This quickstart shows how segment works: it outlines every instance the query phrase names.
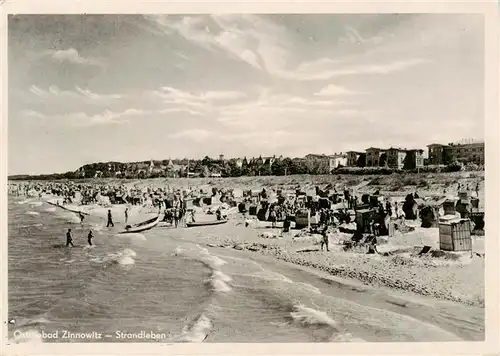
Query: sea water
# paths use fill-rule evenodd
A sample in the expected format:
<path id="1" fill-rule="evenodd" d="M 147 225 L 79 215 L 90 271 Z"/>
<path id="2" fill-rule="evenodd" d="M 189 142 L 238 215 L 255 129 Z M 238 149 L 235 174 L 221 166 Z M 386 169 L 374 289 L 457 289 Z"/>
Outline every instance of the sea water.
<path id="1" fill-rule="evenodd" d="M 463 326 L 484 322 L 479 311 L 449 304 L 438 312 L 434 307 L 413 306 L 404 308 L 395 306 L 382 297 L 339 284 L 328 283 L 314 275 L 287 264 L 231 249 L 214 249 L 204 245 L 204 238 L 222 231 L 229 234 L 236 227 L 227 225 L 188 229 L 159 228 L 135 234 L 117 234 L 121 228 L 107 229 L 102 217 L 88 216 L 82 226 L 76 215 L 44 204 L 26 204 L 21 198 L 8 200 L 9 228 L 8 244 L 9 292 L 9 337 L 12 342 L 333 342 L 394 341 L 448 341 L 464 339 L 480 339 L 484 332 L 479 326 L 467 329 Z M 68 228 L 72 229 L 74 247 L 65 247 L 65 234 Z M 90 228 L 94 233 L 93 246 L 88 246 L 86 237 Z"/>

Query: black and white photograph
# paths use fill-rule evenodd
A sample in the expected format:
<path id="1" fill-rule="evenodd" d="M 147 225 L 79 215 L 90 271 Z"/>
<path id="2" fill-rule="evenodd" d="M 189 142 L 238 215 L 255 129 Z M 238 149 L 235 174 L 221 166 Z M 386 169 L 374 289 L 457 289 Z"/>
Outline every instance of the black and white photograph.
<path id="1" fill-rule="evenodd" d="M 490 229 L 498 220 L 486 210 L 486 169 L 497 169 L 486 163 L 485 135 L 486 21 L 482 13 L 234 13 L 134 14 L 9 14 L 7 22 L 8 97 L 7 190 L 6 198 L 8 270 L 7 344 L 96 343 L 354 343 L 485 342 L 485 282 L 487 239 L 499 238 Z"/>

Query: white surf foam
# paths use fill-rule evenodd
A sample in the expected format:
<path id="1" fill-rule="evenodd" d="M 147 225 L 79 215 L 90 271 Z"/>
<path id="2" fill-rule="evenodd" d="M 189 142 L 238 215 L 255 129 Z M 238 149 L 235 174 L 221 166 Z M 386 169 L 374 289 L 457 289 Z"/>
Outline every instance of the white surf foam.
<path id="1" fill-rule="evenodd" d="M 122 238 L 127 238 L 134 241 L 146 241 L 147 239 L 143 234 L 137 233 L 129 233 L 125 234 L 121 234 L 115 235 Z"/>
<path id="2" fill-rule="evenodd" d="M 34 329 L 26 329 L 28 330 L 23 330 L 18 333 L 15 333 L 10 341 L 16 344 L 24 343 L 35 344 L 43 343 L 42 335 L 38 330 Z"/>
<path id="3" fill-rule="evenodd" d="M 34 201 L 36 202 L 31 202 L 28 204 L 32 207 L 38 207 L 43 205 L 43 202 L 42 202 Z"/>
<path id="4" fill-rule="evenodd" d="M 295 305 L 293 310 L 290 314 L 293 320 L 301 324 L 306 326 L 311 325 L 327 325 L 337 329 L 338 325 L 337 322 L 332 319 L 324 312 L 320 311 L 301 305 Z"/>
<path id="5" fill-rule="evenodd" d="M 133 257 L 137 257 L 135 256 L 137 255 L 135 251 L 129 248 L 126 248 L 121 251 L 121 256 Z"/>
<path id="6" fill-rule="evenodd" d="M 41 223 L 34 223 L 36 224 L 20 225 L 19 226 L 20 228 L 35 227 L 40 227 L 44 225 Z"/>
<path id="7" fill-rule="evenodd" d="M 367 341 L 363 339 L 358 337 L 354 337 L 352 334 L 348 333 L 340 333 L 333 335 L 329 342 L 365 342 Z"/>
<path id="8" fill-rule="evenodd" d="M 179 341 L 184 342 L 203 342 L 208 335 L 212 327 L 212 323 L 209 318 L 202 314 L 194 323 L 191 327 L 185 327 L 182 334 L 179 339 Z"/>
<path id="9" fill-rule="evenodd" d="M 221 271 L 215 270 L 212 274 L 210 281 L 213 288 L 216 292 L 226 293 L 231 291 L 232 289 L 228 284 L 232 279 Z"/>
<path id="10" fill-rule="evenodd" d="M 228 263 L 224 260 L 216 256 L 212 255 L 207 255 L 209 256 L 205 257 L 205 262 L 207 262 L 212 268 L 216 269 L 221 266 L 226 264 Z"/>
<path id="11" fill-rule="evenodd" d="M 16 202 L 16 204 L 21 205 L 26 204 L 32 200 L 29 199 L 27 199 L 22 201 Z"/>
<path id="12" fill-rule="evenodd" d="M 37 212 L 31 211 L 26 212 L 27 215 L 39 215 L 39 213 Z"/>
<path id="13" fill-rule="evenodd" d="M 184 253 L 182 252 L 186 251 L 179 246 L 177 246 L 174 251 L 174 253 L 172 253 L 172 256 L 178 256 L 182 254 Z"/>
<path id="14" fill-rule="evenodd" d="M 49 207 L 45 209 L 45 212 L 54 212 L 58 209 L 55 207 Z"/>
<path id="15" fill-rule="evenodd" d="M 135 264 L 135 260 L 132 257 L 128 256 L 123 256 L 119 258 L 117 262 L 121 265 L 131 265 Z"/>
<path id="16" fill-rule="evenodd" d="M 354 337 L 351 333 L 341 331 L 338 323 L 330 317 L 328 316 L 326 312 L 321 311 L 308 307 L 298 304 L 300 305 L 294 305 L 294 310 L 290 314 L 294 322 L 298 323 L 303 326 L 327 326 L 333 328 L 333 334 L 329 341 L 332 342 L 364 342 L 366 341 L 358 337 Z"/>

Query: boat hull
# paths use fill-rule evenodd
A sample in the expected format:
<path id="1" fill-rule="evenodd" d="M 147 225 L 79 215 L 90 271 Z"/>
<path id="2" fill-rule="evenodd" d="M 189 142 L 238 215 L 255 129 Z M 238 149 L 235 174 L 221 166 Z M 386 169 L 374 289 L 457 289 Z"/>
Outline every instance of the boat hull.
<path id="1" fill-rule="evenodd" d="M 220 225 L 226 223 L 227 223 L 228 220 L 216 220 L 214 221 L 204 221 L 196 222 L 186 223 L 186 227 L 198 227 L 205 226 Z"/>
<path id="2" fill-rule="evenodd" d="M 119 234 L 136 233 L 141 232 L 152 229 L 153 228 L 158 225 L 160 221 L 160 217 L 158 215 L 158 217 L 146 221 L 130 227 L 129 229 L 119 232 Z"/>
<path id="3" fill-rule="evenodd" d="M 58 207 L 64 210 L 74 213 L 78 214 L 80 213 L 84 215 L 90 216 L 90 214 L 89 213 L 77 210 L 70 209 L 64 206 L 45 200 L 46 203 L 53 206 Z"/>

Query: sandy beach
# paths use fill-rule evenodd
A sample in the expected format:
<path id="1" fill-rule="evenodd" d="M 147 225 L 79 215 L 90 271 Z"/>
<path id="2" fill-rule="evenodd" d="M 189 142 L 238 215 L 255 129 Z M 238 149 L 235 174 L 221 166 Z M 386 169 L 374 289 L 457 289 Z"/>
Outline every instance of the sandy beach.
<path id="1" fill-rule="evenodd" d="M 271 229 L 271 223 L 254 220 L 249 228 L 244 228 L 244 218 L 233 209 L 227 225 L 221 228 L 222 234 L 206 237 L 207 243 L 213 246 L 251 251 L 303 266 L 313 267 L 335 276 L 356 280 L 372 286 L 395 289 L 480 307 L 484 307 L 484 236 L 473 236 L 473 252 L 452 253 L 439 251 L 439 234 L 437 228 L 421 228 L 418 221 L 409 221 L 408 225 L 414 227 L 414 231 L 403 233 L 399 232 L 393 237 L 383 237 L 379 239 L 378 255 L 367 255 L 364 250 L 344 252 L 342 242 L 350 239 L 350 234 L 338 232 L 329 234 L 330 252 L 319 252 L 321 236 L 295 230 L 280 236 L 280 229 Z M 212 178 L 125 180 L 108 179 L 104 180 L 90 180 L 91 183 L 156 188 L 168 186 L 180 190 L 194 187 L 210 191 L 212 187 L 229 188 L 237 190 L 292 189 L 299 187 L 306 191 L 318 186 L 349 186 L 358 194 L 372 194 L 377 190 L 382 195 L 398 199 L 416 191 L 423 197 L 447 196 L 452 198 L 458 194 L 458 185 L 474 187 L 479 183 L 479 206 L 484 209 L 484 172 L 459 172 L 455 173 L 412 174 L 383 176 L 353 176 L 347 175 L 270 177 Z M 116 216 L 123 216 L 124 207 L 116 206 L 112 210 Z M 93 208 L 93 212 L 104 218 L 107 210 L 103 208 Z M 431 252 L 421 256 L 417 256 L 424 246 L 431 246 Z M 201 209 L 197 216 L 204 215 Z M 212 215 L 205 219 L 213 219 Z"/>

